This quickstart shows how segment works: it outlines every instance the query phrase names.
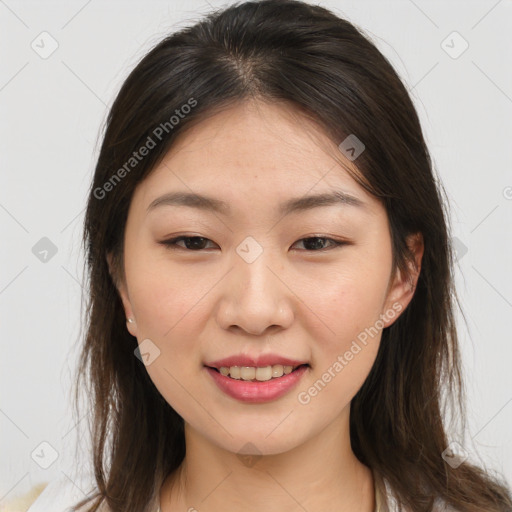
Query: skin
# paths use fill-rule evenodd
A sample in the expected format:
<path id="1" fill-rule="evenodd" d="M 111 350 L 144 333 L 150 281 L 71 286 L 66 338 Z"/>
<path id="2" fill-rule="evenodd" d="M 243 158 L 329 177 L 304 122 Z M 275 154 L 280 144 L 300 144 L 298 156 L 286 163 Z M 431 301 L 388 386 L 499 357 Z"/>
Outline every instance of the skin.
<path id="1" fill-rule="evenodd" d="M 298 402 L 298 393 L 311 387 L 363 331 L 385 315 L 384 328 L 394 322 L 412 298 L 423 254 L 423 242 L 420 234 L 407 241 L 416 254 L 417 270 L 406 276 L 392 270 L 391 240 L 387 215 L 383 205 L 352 178 L 346 168 L 357 170 L 356 163 L 347 160 L 316 124 L 286 105 L 250 101 L 205 119 L 180 136 L 161 164 L 137 187 L 130 206 L 125 233 L 124 279 L 118 288 L 127 317 L 135 319 L 126 326 L 139 343 L 149 338 L 161 353 L 146 369 L 161 395 L 185 419 L 186 457 L 181 466 L 164 481 L 160 494 L 162 512 L 177 510 L 271 512 L 284 511 L 374 511 L 373 472 L 356 458 L 351 449 L 349 433 L 349 404 L 369 374 L 379 348 L 381 330 L 367 344 L 307 405 Z M 218 389 L 202 364 L 238 353 L 260 354 L 270 352 L 309 362 L 311 367 L 294 390 L 277 400 L 261 404 L 243 403 L 228 396 Z M 339 204 L 278 216 L 276 207 L 285 200 L 335 189 L 344 191 L 364 201 L 364 208 Z M 145 212 L 154 199 L 170 191 L 198 192 L 227 201 L 233 212 L 228 216 L 184 206 L 161 206 Z M 236 247 L 249 235 L 263 247 L 262 255 L 249 264 L 237 254 Z M 182 235 L 206 237 L 202 250 L 187 249 L 184 240 L 174 250 L 158 242 Z M 350 244 L 336 247 L 325 238 L 345 240 Z M 258 455 L 249 462 L 239 455 L 243 453 Z M 305 246 L 305 237 L 323 237 Z"/>

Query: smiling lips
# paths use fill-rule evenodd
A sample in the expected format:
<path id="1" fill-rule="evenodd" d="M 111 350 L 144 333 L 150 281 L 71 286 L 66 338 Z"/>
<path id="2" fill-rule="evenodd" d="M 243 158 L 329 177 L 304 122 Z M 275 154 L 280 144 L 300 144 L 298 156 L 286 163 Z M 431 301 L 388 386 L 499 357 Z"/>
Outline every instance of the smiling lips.
<path id="1" fill-rule="evenodd" d="M 248 381 L 267 381 L 272 379 L 281 377 L 290 373 L 298 368 L 297 366 L 294 367 L 290 365 L 285 366 L 281 365 L 277 365 L 269 366 L 271 365 L 264 367 L 253 367 L 241 366 L 221 367 L 217 370 L 224 376 L 228 376 L 233 379 Z"/>
<path id="2" fill-rule="evenodd" d="M 234 367 L 232 366 L 259 368 L 277 365 L 297 367 L 304 364 L 308 364 L 306 361 L 294 360 L 275 354 L 264 354 L 257 356 L 251 356 L 240 354 L 204 364 L 206 366 L 219 369 L 222 367 Z"/>
<path id="3" fill-rule="evenodd" d="M 255 357 L 244 355 L 232 356 L 204 365 L 217 370 L 224 376 L 228 376 L 233 379 L 248 381 L 267 381 L 290 374 L 302 365 L 308 365 L 306 363 L 276 355 L 270 354 L 266 354 Z"/>
<path id="4" fill-rule="evenodd" d="M 271 354 L 253 357 L 243 355 L 233 356 L 205 364 L 205 368 L 219 388 L 226 394 L 236 399 L 244 402 L 261 403 L 277 399 L 285 394 L 293 388 L 310 368 L 310 364 Z"/>

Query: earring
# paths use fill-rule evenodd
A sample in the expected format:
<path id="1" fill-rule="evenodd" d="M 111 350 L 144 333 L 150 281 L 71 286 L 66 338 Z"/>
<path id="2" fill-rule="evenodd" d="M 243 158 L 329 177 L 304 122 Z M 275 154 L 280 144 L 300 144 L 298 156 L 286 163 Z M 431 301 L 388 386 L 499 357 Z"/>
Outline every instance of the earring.
<path id="1" fill-rule="evenodd" d="M 132 318 L 128 318 L 127 321 L 130 323 L 134 323 L 134 320 Z"/>

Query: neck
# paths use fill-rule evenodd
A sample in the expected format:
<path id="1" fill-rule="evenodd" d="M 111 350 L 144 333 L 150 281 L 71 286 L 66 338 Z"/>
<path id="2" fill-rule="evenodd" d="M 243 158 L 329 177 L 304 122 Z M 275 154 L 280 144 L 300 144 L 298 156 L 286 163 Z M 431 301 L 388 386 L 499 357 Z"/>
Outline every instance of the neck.
<path id="1" fill-rule="evenodd" d="M 161 490 L 161 512 L 169 512 L 173 510 L 201 510 L 207 512 L 226 512 L 242 510 L 247 512 L 292 510 L 314 512 L 326 511 L 347 512 L 373 512 L 375 507 L 374 484 L 371 470 L 360 462 L 353 453 L 350 445 L 348 413 L 343 412 L 337 419 L 308 441 L 284 453 L 267 455 L 243 456 L 224 449 L 212 443 L 189 425 L 185 423 L 186 456 L 180 467 L 167 478 Z"/>

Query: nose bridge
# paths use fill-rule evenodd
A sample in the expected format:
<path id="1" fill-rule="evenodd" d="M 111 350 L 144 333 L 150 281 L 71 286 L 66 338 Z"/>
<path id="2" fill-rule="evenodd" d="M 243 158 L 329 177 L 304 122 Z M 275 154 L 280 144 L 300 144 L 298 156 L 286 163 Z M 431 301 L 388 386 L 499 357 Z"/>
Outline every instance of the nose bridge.
<path id="1" fill-rule="evenodd" d="M 249 237 L 237 247 L 234 262 L 234 270 L 236 278 L 240 285 L 236 289 L 240 295 L 238 299 L 240 302 L 266 299 L 263 303 L 268 304 L 278 299 L 279 290 L 278 281 L 275 275 L 271 270 L 274 267 L 278 266 L 277 257 L 269 246 L 264 246 L 251 237 Z"/>
<path id="2" fill-rule="evenodd" d="M 292 311 L 288 288 L 278 274 L 283 267 L 280 263 L 278 254 L 249 236 L 237 247 L 234 255 L 232 268 L 223 291 L 223 306 L 219 312 L 220 322 L 225 328 L 236 325 L 247 331 L 255 334 L 263 332 L 269 326 L 279 325 L 283 327 L 289 324 L 292 318 Z"/>
<path id="3" fill-rule="evenodd" d="M 270 270 L 276 267 L 276 259 L 271 256 L 269 250 L 267 255 L 261 255 L 258 259 L 251 263 L 247 263 L 243 261 L 238 263 L 240 270 L 239 274 L 242 280 L 246 283 L 247 291 L 251 291 L 253 293 L 260 293 L 258 292 L 269 294 L 272 290 L 277 292 L 278 284 L 275 273 Z"/>

